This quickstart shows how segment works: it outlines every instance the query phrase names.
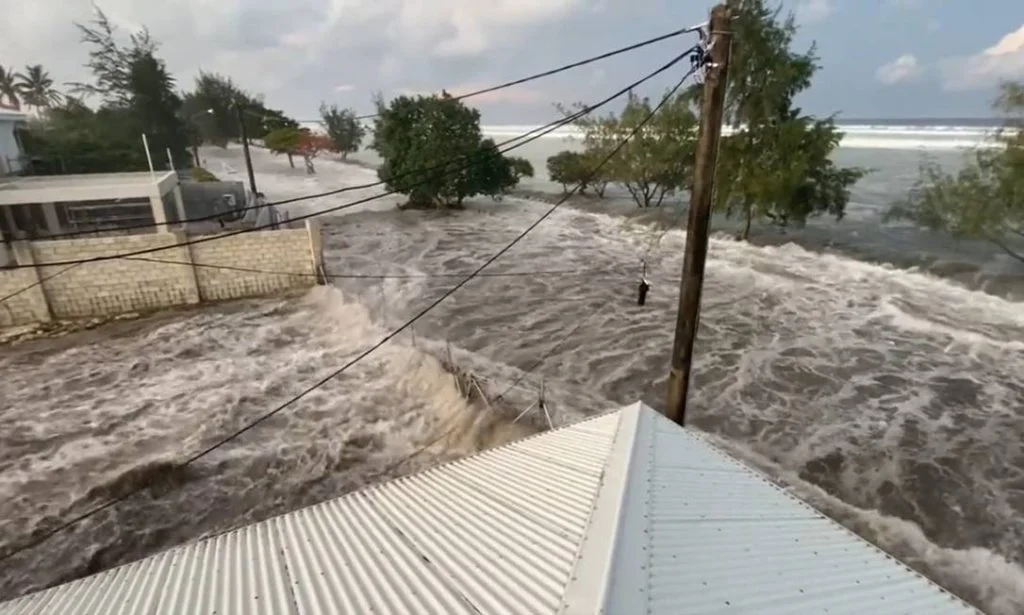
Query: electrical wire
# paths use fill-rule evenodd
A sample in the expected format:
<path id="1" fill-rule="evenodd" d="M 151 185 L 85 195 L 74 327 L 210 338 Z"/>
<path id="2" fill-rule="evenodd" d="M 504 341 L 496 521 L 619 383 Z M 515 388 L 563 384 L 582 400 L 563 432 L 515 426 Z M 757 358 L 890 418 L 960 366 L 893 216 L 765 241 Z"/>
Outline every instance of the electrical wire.
<path id="1" fill-rule="evenodd" d="M 454 97 L 458 101 L 512 87 L 565 72 L 658 43 L 688 33 L 701 33 L 706 23 L 677 30 L 560 67 Z M 242 214 L 248 211 L 310 199 L 379 186 L 387 182 L 380 181 L 372 183 L 364 184 L 325 192 L 317 195 L 247 206 L 223 213 L 211 214 L 178 221 L 174 224 L 186 224 L 213 221 L 223 218 L 227 214 Z M 466 156 L 462 156 L 427 168 L 399 175 L 393 179 L 398 179 L 405 176 L 442 168 Z M 47 236 L 46 239 L 58 239 L 91 234 L 98 232 L 93 230 L 82 230 Z M 162 225 L 148 222 L 124 227 L 119 227 L 118 231 L 154 228 Z M 356 116 L 356 121 L 376 118 L 379 114 Z M 497 144 L 496 147 L 501 147 L 523 137 L 515 137 Z"/>
<path id="2" fill-rule="evenodd" d="M 360 279 L 380 280 L 391 279 L 411 279 L 456 278 L 465 277 L 469 272 L 441 273 L 398 274 L 331 274 L 321 275 L 316 273 L 267 270 L 226 265 L 193 263 L 184 261 L 178 261 L 140 257 L 130 257 L 123 260 L 128 260 L 220 270 L 267 275 L 274 275 L 298 277 L 310 277 L 329 280 Z M 607 269 L 590 268 L 586 269 L 564 269 L 483 273 L 477 277 L 492 277 L 496 278 L 517 277 L 579 275 L 592 273 L 607 272 Z"/>
<path id="3" fill-rule="evenodd" d="M 241 428 L 194 454 L 184 461 L 181 467 L 186 467 L 241 436 L 283 411 L 343 373 L 409 328 L 483 272 L 488 267 L 517 245 L 573 196 L 615 156 L 619 153 L 632 138 L 647 125 L 657 112 L 670 100 L 697 68 L 693 67 L 679 81 L 629 134 L 590 171 L 585 178 L 512 240 L 485 261 L 475 270 L 400 326 L 384 336 L 377 342 L 341 366 L 277 407 L 261 415 Z M 49 530 L 40 533 L 31 540 L 0 556 L 0 561 L 5 561 L 26 550 L 44 542 L 51 537 L 147 488 L 143 486 L 126 492 L 99 505 Z"/>
<path id="4" fill-rule="evenodd" d="M 459 101 L 504 89 L 578 68 L 619 55 L 661 42 L 687 33 L 701 33 L 708 24 L 704 22 L 693 26 L 672 31 L 662 35 L 579 61 L 546 71 L 522 78 L 452 97 Z M 356 120 L 365 120 L 377 118 L 380 114 L 366 114 L 355 117 Z M 322 119 L 315 120 L 303 120 L 302 123 L 322 123 Z"/>
<path id="5" fill-rule="evenodd" d="M 695 47 L 692 47 L 641 79 L 623 88 L 597 103 L 583 108 L 569 116 L 530 131 L 520 137 L 530 135 L 528 139 L 502 150 L 496 148 L 495 155 L 502 155 L 538 139 L 562 126 L 573 122 L 580 117 L 600 108 L 675 66 L 694 51 Z M 232 231 L 225 233 L 191 239 L 166 246 L 138 250 L 130 252 L 94 257 L 87 259 L 46 263 L 45 266 L 57 266 L 100 262 L 127 258 L 180 247 L 195 245 L 274 227 L 277 223 L 269 223 L 264 225 Z M 397 188 L 379 194 L 312 213 L 291 218 L 290 222 L 308 219 L 347 209 L 398 193 Z M 1 303 L 43 284 L 64 273 L 66 269 L 43 277 L 29 285 L 0 298 Z M 483 162 L 477 158 L 469 166 L 454 169 L 442 174 L 442 177 L 464 172 L 470 168 Z M 316 198 L 325 194 L 333 194 L 339 191 L 309 197 L 298 197 L 281 203 L 288 203 L 307 198 Z M 7 269 L 34 268 L 38 265 L 16 265 Z M 432 177 L 409 186 L 415 187 L 437 179 Z M 691 68 L 691 75 L 697 68 Z"/>

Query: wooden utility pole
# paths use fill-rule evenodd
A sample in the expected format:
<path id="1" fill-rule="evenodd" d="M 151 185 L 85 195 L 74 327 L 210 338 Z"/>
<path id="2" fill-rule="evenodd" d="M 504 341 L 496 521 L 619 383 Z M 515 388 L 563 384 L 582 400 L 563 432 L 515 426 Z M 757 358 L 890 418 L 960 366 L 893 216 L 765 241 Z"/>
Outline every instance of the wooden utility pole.
<path id="1" fill-rule="evenodd" d="M 254 199 L 257 192 L 257 188 L 254 175 L 254 171 L 251 159 L 247 132 L 245 124 L 245 120 L 241 101 L 236 101 L 235 104 L 240 131 L 240 135 L 243 147 L 243 151 L 251 192 Z"/>
<path id="2" fill-rule="evenodd" d="M 716 165 L 722 126 L 728 70 L 732 40 L 732 22 L 730 9 L 724 5 L 718 5 L 712 10 L 709 26 L 709 54 L 702 102 L 692 196 L 689 213 L 675 337 L 672 353 L 667 397 L 666 416 L 681 425 L 685 424 L 686 408 L 694 346 L 698 325 L 702 289 L 708 245 L 709 227 L 713 202 Z"/>

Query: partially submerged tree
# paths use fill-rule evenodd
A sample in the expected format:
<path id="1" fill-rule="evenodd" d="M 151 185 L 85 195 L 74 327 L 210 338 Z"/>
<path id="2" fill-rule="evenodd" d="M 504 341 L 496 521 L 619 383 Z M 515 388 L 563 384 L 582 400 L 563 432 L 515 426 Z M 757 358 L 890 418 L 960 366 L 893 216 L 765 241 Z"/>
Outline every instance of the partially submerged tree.
<path id="1" fill-rule="evenodd" d="M 994 108 L 1006 115 L 1004 127 L 995 136 L 994 147 L 975 150 L 964 169 L 955 175 L 945 172 L 934 162 L 925 163 L 920 170 L 920 178 L 905 200 L 894 205 L 887 217 L 891 220 L 896 219 L 911 221 L 919 225 L 959 237 L 989 241 L 1017 260 L 1024 261 L 1024 82 L 1003 84 Z"/>
<path id="2" fill-rule="evenodd" d="M 283 154 L 287 155 L 291 167 L 295 168 L 293 156 L 297 154 L 300 141 L 302 137 L 302 131 L 296 128 L 279 128 L 266 135 L 264 139 L 264 143 L 268 150 L 275 154 Z"/>
<path id="3" fill-rule="evenodd" d="M 515 185 L 518 178 L 512 162 L 505 158 L 490 140 L 484 141 L 481 136 L 479 111 L 470 108 L 446 93 L 436 96 L 400 96 L 387 104 L 377 98 L 378 116 L 374 127 L 372 148 L 382 157 L 383 163 L 378 171 L 379 178 L 386 182 L 389 189 L 408 195 L 410 205 L 420 207 L 461 207 L 465 199 L 480 194 L 496 196 Z"/>
<path id="4" fill-rule="evenodd" d="M 366 131 L 357 118 L 356 112 L 351 109 L 340 109 L 335 105 L 328 106 L 322 102 L 320 109 L 321 118 L 328 135 L 334 143 L 337 149 L 341 154 L 344 161 L 349 154 L 358 151 Z"/>
<path id="5" fill-rule="evenodd" d="M 579 186 L 579 192 L 584 194 L 588 186 L 587 168 L 585 154 L 578 152 L 564 150 L 552 156 L 547 159 L 547 170 L 551 181 L 561 184 L 564 192 L 568 193 L 571 186 Z"/>
<path id="6" fill-rule="evenodd" d="M 691 107 L 691 101 L 683 95 L 675 96 L 655 112 L 650 100 L 630 93 L 624 109 L 617 115 L 613 113 L 602 117 L 585 117 L 575 122 L 584 132 L 585 153 L 579 157 L 563 155 L 562 163 L 568 165 L 570 183 L 593 185 L 600 181 L 617 183 L 625 187 L 639 208 L 660 207 L 667 197 L 690 186 L 695 155 L 697 118 Z M 623 147 L 618 147 L 628 137 L 628 141 Z M 603 194 L 604 188 L 601 184 L 599 194 Z"/>
<path id="7" fill-rule="evenodd" d="M 723 139 L 719 159 L 716 206 L 729 217 L 738 216 L 744 220 L 743 239 L 748 238 L 754 218 L 765 218 L 779 225 L 803 225 L 809 217 L 828 213 L 841 220 L 849 197 L 849 188 L 865 174 L 863 169 L 838 167 L 829 158 L 842 137 L 832 118 L 818 119 L 801 113 L 793 104 L 795 96 L 809 87 L 818 66 L 814 46 L 803 54 L 790 50 L 797 28 L 792 14 L 783 18 L 781 8 L 769 8 L 763 0 L 732 0 L 735 37 L 744 43 L 737 46 L 730 62 L 728 94 L 726 100 L 726 121 L 733 129 L 733 134 Z M 700 101 L 700 88 L 691 90 L 690 97 Z"/>
<path id="8" fill-rule="evenodd" d="M 512 171 L 518 183 L 518 181 L 525 177 L 534 177 L 535 173 L 532 163 L 527 159 L 520 157 L 506 157 L 511 165 Z"/>
<path id="9" fill-rule="evenodd" d="M 314 134 L 307 130 L 301 130 L 296 147 L 295 152 L 303 157 L 307 174 L 315 174 L 314 159 L 320 154 L 324 152 L 337 152 L 338 150 L 336 145 L 332 139 L 326 136 Z"/>

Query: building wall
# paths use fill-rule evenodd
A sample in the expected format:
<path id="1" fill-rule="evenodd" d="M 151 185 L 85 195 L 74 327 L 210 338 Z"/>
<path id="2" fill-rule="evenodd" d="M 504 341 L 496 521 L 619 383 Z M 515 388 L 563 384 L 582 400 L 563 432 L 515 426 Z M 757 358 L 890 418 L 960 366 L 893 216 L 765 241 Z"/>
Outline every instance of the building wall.
<path id="1" fill-rule="evenodd" d="M 204 218 L 213 215 L 230 211 L 229 207 L 224 202 L 224 194 L 233 194 L 236 208 L 243 208 L 246 204 L 245 188 L 243 182 L 231 182 L 227 181 L 207 182 L 182 181 L 180 185 L 184 202 L 186 217 L 190 219 Z"/>
<path id="2" fill-rule="evenodd" d="M 11 174 L 20 172 L 22 168 L 21 159 L 22 154 L 14 131 L 16 124 L 14 120 L 0 116 L 0 176 L 7 174 Z"/>
<path id="3" fill-rule="evenodd" d="M 316 285 L 320 261 L 318 225 L 312 223 L 302 229 L 254 232 L 221 238 L 189 246 L 170 247 L 187 239 L 182 233 L 160 233 L 114 237 L 14 242 L 15 259 L 19 265 L 33 265 L 19 269 L 0 270 L 0 298 L 30 286 L 40 279 L 42 283 L 0 304 L 0 326 L 114 315 L 122 313 L 149 311 L 213 301 L 267 295 L 290 289 Z M 169 248 L 135 257 L 68 266 L 50 263 L 85 259 L 161 247 Z M 244 271 L 213 268 L 209 265 L 240 269 Z"/>

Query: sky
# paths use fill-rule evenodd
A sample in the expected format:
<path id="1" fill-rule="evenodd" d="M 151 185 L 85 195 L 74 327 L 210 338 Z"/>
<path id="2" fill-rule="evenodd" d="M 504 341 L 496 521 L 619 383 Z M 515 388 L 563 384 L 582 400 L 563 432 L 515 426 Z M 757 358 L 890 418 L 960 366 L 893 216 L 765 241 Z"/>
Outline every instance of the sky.
<path id="1" fill-rule="evenodd" d="M 125 35 L 145 25 L 161 44 L 160 53 L 182 88 L 190 88 L 199 69 L 230 76 L 242 87 L 265 96 L 266 103 L 299 119 L 315 119 L 321 100 L 369 113 L 371 96 L 379 91 L 386 97 L 409 92 L 463 92 L 514 79 L 704 21 L 711 3 L 688 0 L 288 0 L 95 0 Z M 1000 79 L 1024 79 L 1024 0 L 788 0 L 782 5 L 796 14 L 800 30 L 796 44 L 801 50 L 816 42 L 822 65 L 812 87 L 798 101 L 806 111 L 821 115 L 839 112 L 841 118 L 986 117 Z M 610 61 L 473 100 L 488 124 L 544 123 L 558 116 L 552 104 L 597 101 L 653 70 L 693 42 L 680 37 Z M 58 83 L 86 79 L 86 47 L 81 44 L 74 23 L 92 19 L 92 4 L 84 0 L 0 0 L 0 66 L 19 68 L 27 64 L 42 63 Z M 677 74 L 649 83 L 643 93 L 655 96 L 679 78 Z"/>

